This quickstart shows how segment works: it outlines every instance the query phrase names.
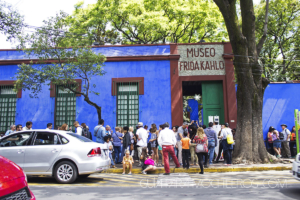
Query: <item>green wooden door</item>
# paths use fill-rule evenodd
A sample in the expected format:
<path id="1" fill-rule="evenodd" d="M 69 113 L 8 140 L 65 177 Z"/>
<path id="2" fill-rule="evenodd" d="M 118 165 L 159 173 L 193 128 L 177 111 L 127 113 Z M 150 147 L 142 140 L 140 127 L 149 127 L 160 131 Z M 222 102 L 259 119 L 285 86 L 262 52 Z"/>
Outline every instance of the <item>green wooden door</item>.
<path id="1" fill-rule="evenodd" d="M 209 81 L 207 82 L 202 82 L 202 87 L 203 115 L 203 122 L 207 127 L 209 122 L 208 120 L 209 116 L 219 116 L 220 125 L 225 123 L 224 114 L 224 108 L 223 93 L 223 89 L 222 82 L 217 82 Z"/>

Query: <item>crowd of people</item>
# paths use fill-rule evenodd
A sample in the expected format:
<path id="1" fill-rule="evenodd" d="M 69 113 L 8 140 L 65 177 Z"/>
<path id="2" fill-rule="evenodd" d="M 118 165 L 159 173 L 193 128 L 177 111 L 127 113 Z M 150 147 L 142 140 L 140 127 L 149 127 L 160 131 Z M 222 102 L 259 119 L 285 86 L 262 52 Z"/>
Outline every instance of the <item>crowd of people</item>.
<path id="1" fill-rule="evenodd" d="M 277 158 L 295 158 L 296 154 L 297 153 L 293 150 L 296 146 L 296 130 L 294 125 L 291 130 L 291 131 L 288 129 L 286 124 L 281 124 L 282 131 L 280 132 L 273 127 L 269 127 L 269 130 L 267 136 L 268 142 L 268 146 L 271 151 L 270 153 L 274 154 Z"/>
<path id="2" fill-rule="evenodd" d="M 104 126 L 104 121 L 102 118 L 98 125 L 93 129 L 93 134 L 96 138 L 96 142 L 107 145 L 112 168 L 116 168 L 116 164 L 122 164 L 123 168 L 123 175 L 128 168 L 130 175 L 134 161 L 138 162 L 138 166 L 142 168 L 142 173 L 147 175 L 147 172 L 156 170 L 156 167 L 165 167 L 165 175 L 170 174 L 169 160 L 173 160 L 176 168 L 181 166 L 185 169 L 189 169 L 193 165 L 199 166 L 200 170 L 200 174 L 204 174 L 204 168 L 219 162 L 223 154 L 224 165 L 228 166 L 232 165 L 232 153 L 234 149 L 234 140 L 236 129 L 230 129 L 228 123 L 220 125 L 216 122 L 209 122 L 208 127 L 201 125 L 194 121 L 190 123 L 185 122 L 180 126 L 176 126 L 170 127 L 168 123 L 164 123 L 157 128 L 156 124 L 151 124 L 150 129 L 140 121 L 136 127 L 115 127 L 113 131 L 109 125 Z M 287 125 L 282 123 L 282 132 L 277 131 L 274 127 L 270 127 L 267 136 L 268 140 L 268 144 L 274 151 L 274 153 L 278 158 L 283 157 L 290 158 L 295 156 L 293 149 L 296 144 L 295 127 L 293 127 L 291 131 L 287 129 Z M 92 134 L 86 124 L 75 121 L 73 124 L 76 133 L 92 140 Z M 32 130 L 32 122 L 28 121 L 24 127 L 20 124 L 16 125 L 11 125 L 9 130 L 4 134 L 6 135 L 23 130 Z M 67 124 L 55 128 L 58 130 L 72 131 L 72 127 Z M 52 123 L 48 123 L 46 129 L 53 129 Z"/>

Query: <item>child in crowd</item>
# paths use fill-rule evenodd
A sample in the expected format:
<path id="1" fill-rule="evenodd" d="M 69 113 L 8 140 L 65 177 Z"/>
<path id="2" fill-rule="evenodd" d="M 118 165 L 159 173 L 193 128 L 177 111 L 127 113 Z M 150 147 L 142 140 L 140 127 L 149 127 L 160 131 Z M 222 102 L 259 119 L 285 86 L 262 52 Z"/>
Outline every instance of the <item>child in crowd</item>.
<path id="1" fill-rule="evenodd" d="M 148 171 L 155 171 L 156 169 L 155 163 L 154 160 L 153 160 L 151 155 L 148 155 L 148 149 L 147 147 L 143 147 L 141 157 L 140 157 L 142 164 L 143 162 L 142 169 L 142 174 L 147 174 Z"/>
<path id="2" fill-rule="evenodd" d="M 111 168 L 115 168 L 115 165 L 112 157 L 113 147 L 111 140 L 111 135 L 108 135 L 104 137 L 105 145 L 106 143 L 109 154 L 109 158 L 111 159 Z"/>
<path id="3" fill-rule="evenodd" d="M 182 151 L 183 168 L 189 169 L 189 159 L 190 149 L 191 139 L 187 137 L 188 135 L 188 133 L 186 132 L 184 132 L 184 138 L 181 139 Z"/>
<path id="4" fill-rule="evenodd" d="M 129 172 L 128 175 L 131 175 L 132 174 L 131 170 L 132 172 L 132 166 L 134 162 L 134 161 L 131 155 L 130 156 L 130 151 L 128 150 L 125 151 L 125 156 L 123 158 L 123 171 L 122 175 L 125 175 L 125 170 L 129 168 Z"/>

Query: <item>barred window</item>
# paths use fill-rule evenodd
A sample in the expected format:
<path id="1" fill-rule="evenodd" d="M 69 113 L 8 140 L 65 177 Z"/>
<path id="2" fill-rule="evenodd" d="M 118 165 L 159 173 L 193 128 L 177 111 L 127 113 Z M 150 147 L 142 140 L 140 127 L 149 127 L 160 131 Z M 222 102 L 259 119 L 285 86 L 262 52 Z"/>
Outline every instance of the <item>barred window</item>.
<path id="1" fill-rule="evenodd" d="M 9 86 L 5 85 L 4 86 L 0 86 L 0 133 L 3 133 L 10 129 L 10 126 L 14 124 L 15 124 L 16 108 L 17 93 L 13 90 L 13 86 Z"/>
<path id="2" fill-rule="evenodd" d="M 56 90 L 55 113 L 55 126 L 60 126 L 64 124 L 64 123 L 68 124 L 69 127 L 72 126 L 72 131 L 75 131 L 75 126 L 74 128 L 73 124 L 76 120 L 76 94 L 68 89 L 65 88 L 61 86 L 56 86 Z"/>
<path id="3" fill-rule="evenodd" d="M 128 83 L 118 83 L 117 86 L 117 126 L 123 126 L 121 127 L 128 126 L 133 126 L 133 127 L 138 123 L 139 119 L 139 96 L 138 83 L 132 82 Z"/>

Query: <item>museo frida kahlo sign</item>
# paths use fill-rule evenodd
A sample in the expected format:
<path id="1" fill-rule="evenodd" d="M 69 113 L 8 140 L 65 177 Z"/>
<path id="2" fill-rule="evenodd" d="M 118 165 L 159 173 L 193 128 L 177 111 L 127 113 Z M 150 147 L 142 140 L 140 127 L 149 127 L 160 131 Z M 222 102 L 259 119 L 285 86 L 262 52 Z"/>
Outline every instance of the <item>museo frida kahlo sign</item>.
<path id="1" fill-rule="evenodd" d="M 224 51 L 224 47 L 221 43 L 220 45 L 178 45 L 178 49 L 180 56 L 179 62 L 178 64 L 179 76 L 185 76 L 208 75 L 225 75 L 225 62 L 223 56 Z"/>

